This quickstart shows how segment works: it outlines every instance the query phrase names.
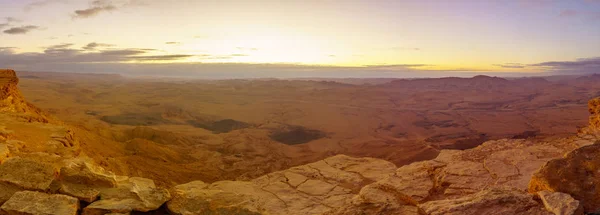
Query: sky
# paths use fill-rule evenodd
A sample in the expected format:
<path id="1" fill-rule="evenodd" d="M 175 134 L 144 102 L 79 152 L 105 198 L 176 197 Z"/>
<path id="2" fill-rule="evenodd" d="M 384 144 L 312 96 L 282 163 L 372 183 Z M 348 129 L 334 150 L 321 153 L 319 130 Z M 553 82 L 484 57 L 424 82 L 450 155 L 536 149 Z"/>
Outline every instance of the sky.
<path id="1" fill-rule="evenodd" d="M 0 0 L 0 68 L 12 68 L 16 70 L 70 72 L 113 73 L 139 75 L 211 77 L 215 78 L 244 77 L 412 77 L 465 76 L 476 74 L 504 76 L 563 74 L 600 73 L 600 0 L 364 0 L 104 0 Z"/>

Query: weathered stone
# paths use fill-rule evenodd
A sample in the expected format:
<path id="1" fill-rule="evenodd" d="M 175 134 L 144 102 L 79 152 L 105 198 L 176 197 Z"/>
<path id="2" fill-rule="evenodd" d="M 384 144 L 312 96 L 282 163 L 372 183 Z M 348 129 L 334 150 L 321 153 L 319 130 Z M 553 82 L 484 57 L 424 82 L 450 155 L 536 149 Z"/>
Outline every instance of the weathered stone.
<path id="1" fill-rule="evenodd" d="M 49 194 L 32 191 L 21 191 L 15 193 L 11 198 L 0 207 L 3 213 L 11 215 L 76 215 L 80 204 L 77 199 L 69 196 L 57 194 Z"/>
<path id="2" fill-rule="evenodd" d="M 0 182 L 0 205 L 2 204 L 12 197 L 13 194 L 19 191 L 22 191 L 23 189 L 12 184 L 4 182 Z"/>
<path id="3" fill-rule="evenodd" d="M 65 161 L 67 162 L 60 170 L 60 174 L 59 179 L 61 184 L 59 192 L 65 194 L 73 196 L 83 201 L 90 202 L 95 201 L 100 193 L 100 190 L 106 188 L 116 187 L 117 183 L 115 175 L 106 171 L 102 168 L 94 164 L 93 161 L 86 160 L 83 158 L 76 158 Z"/>
<path id="4" fill-rule="evenodd" d="M 585 212 L 600 212 L 600 186 L 596 186 L 600 183 L 600 149 L 600 143 L 597 143 L 579 148 L 569 153 L 563 158 L 552 160 L 548 162 L 535 173 L 530 182 L 528 190 L 532 193 L 536 193 L 540 191 L 546 190 L 565 193 L 580 201 L 584 208 Z"/>
<path id="5" fill-rule="evenodd" d="M 578 201 L 574 199 L 569 195 L 564 193 L 556 192 L 552 192 L 544 190 L 537 193 L 544 205 L 547 210 L 557 215 L 583 215 L 583 209 Z"/>
<path id="6" fill-rule="evenodd" d="M 234 181 L 221 181 L 208 185 L 200 181 L 176 186 L 172 191 L 173 199 L 167 203 L 168 209 L 174 214 L 261 214 L 285 214 L 289 215 L 312 214 L 320 214 L 341 206 L 364 186 L 377 180 L 381 180 L 393 174 L 396 168 L 394 164 L 382 160 L 370 158 L 355 158 L 343 155 L 338 155 L 317 162 L 295 167 L 282 171 L 274 172 L 258 178 L 250 182 Z"/>
<path id="7" fill-rule="evenodd" d="M 77 198 L 80 200 L 90 203 L 96 200 L 100 194 L 100 191 L 96 189 L 89 187 L 85 185 L 76 184 L 68 183 L 61 183 L 60 186 L 59 192 L 63 194 L 69 195 Z"/>
<path id="8" fill-rule="evenodd" d="M 132 177 L 126 181 L 118 183 L 117 187 L 113 188 L 106 188 L 100 191 L 100 200 L 93 202 L 85 208 L 82 213 L 87 215 L 94 214 L 119 213 L 125 213 L 133 211 L 147 212 L 158 209 L 163 204 L 171 198 L 170 193 L 166 190 L 161 188 L 157 188 L 152 180 L 143 178 Z"/>
<path id="9" fill-rule="evenodd" d="M 117 184 L 115 175 L 106 171 L 102 168 L 94 164 L 93 165 L 93 161 L 88 161 L 82 158 L 76 158 L 67 161 L 65 166 L 60 169 L 60 181 L 65 182 L 76 184 L 85 185 L 92 187 L 116 187 Z"/>
<path id="10" fill-rule="evenodd" d="M 189 183 L 176 186 L 171 190 L 173 197 L 167 204 L 168 211 L 174 214 L 182 215 L 193 214 L 259 214 L 258 201 L 261 196 L 267 194 L 257 189 L 251 182 L 231 181 L 220 181 L 210 186 L 200 181 L 195 181 Z"/>
<path id="11" fill-rule="evenodd" d="M 48 190 L 51 184 L 57 175 L 57 171 L 52 165 L 18 157 L 14 157 L 6 160 L 0 166 L 0 182 L 7 182 L 29 190 L 33 190 L 44 191 Z"/>
<path id="12" fill-rule="evenodd" d="M 533 214 L 546 215 L 551 215 L 538 202 L 534 201 L 532 196 L 522 192 L 509 190 L 489 189 L 457 199 L 430 201 L 419 205 L 419 208 L 428 215 L 478 215 L 482 214 L 491 215 L 503 215 L 507 214 L 516 215 L 529 215 Z"/>
<path id="13" fill-rule="evenodd" d="M 596 98 L 591 100 L 588 102 L 589 111 L 591 115 L 589 119 L 589 128 L 594 131 L 599 132 L 600 132 L 600 98 Z"/>
<path id="14" fill-rule="evenodd" d="M 10 156 L 10 151 L 7 145 L 5 144 L 0 144 L 0 163 L 1 163 L 5 160 Z"/>

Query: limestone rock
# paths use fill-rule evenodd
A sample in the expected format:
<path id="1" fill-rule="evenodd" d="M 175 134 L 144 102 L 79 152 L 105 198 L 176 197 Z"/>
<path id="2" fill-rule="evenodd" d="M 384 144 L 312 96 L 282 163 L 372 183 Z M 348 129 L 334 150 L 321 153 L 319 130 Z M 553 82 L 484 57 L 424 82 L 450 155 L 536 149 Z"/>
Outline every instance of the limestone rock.
<path id="1" fill-rule="evenodd" d="M 22 191 L 23 189 L 12 184 L 3 182 L 0 182 L 0 205 L 2 204 L 11 198 L 13 194 L 19 191 Z"/>
<path id="2" fill-rule="evenodd" d="M 511 190 L 489 189 L 457 199 L 440 200 L 436 201 L 430 201 L 420 205 L 419 208 L 428 215 L 478 215 L 482 214 L 491 215 L 502 215 L 506 214 L 521 215 L 529 215 L 533 214 L 546 215 L 552 215 L 548 212 L 539 203 L 534 200 L 532 196 L 523 192 Z"/>
<path id="3" fill-rule="evenodd" d="M 96 200 L 100 194 L 100 191 L 96 189 L 84 185 L 67 183 L 63 183 L 58 186 L 60 186 L 59 191 L 60 193 L 75 197 L 82 201 L 84 201 L 90 203 Z"/>
<path id="4" fill-rule="evenodd" d="M 598 132 L 600 132 L 600 98 L 596 98 L 591 100 L 588 102 L 589 111 L 591 115 L 589 121 L 589 126 L 591 130 Z"/>
<path id="5" fill-rule="evenodd" d="M 133 177 L 125 181 L 119 182 L 115 188 L 105 188 L 100 191 L 100 200 L 93 202 L 83 210 L 83 214 L 90 215 L 112 213 L 127 213 L 133 211 L 147 212 L 158 209 L 163 204 L 171 198 L 170 193 L 166 190 L 161 188 L 157 188 L 152 180 L 143 178 Z"/>
<path id="6" fill-rule="evenodd" d="M 292 215 L 299 214 L 322 214 L 334 208 L 338 208 L 355 195 L 364 186 L 394 174 L 396 166 L 390 162 L 371 158 L 355 158 L 343 155 L 338 155 L 317 162 L 295 167 L 286 170 L 271 173 L 248 182 L 238 181 L 219 181 L 209 185 L 199 181 L 176 186 L 172 191 L 173 199 L 167 203 L 168 209 L 174 214 L 273 214 L 285 214 Z"/>
<path id="7" fill-rule="evenodd" d="M 76 215 L 79 207 L 79 203 L 77 199 L 69 196 L 57 194 L 53 195 L 34 191 L 23 191 L 15 193 L 6 203 L 4 203 L 0 209 L 6 214 L 31 215 Z"/>
<path id="8" fill-rule="evenodd" d="M 51 184 L 58 173 L 52 165 L 18 157 L 14 157 L 6 160 L 0 166 L 0 182 L 10 183 L 29 190 L 45 191 L 49 189 Z"/>
<path id="9" fill-rule="evenodd" d="M 10 156 L 10 151 L 7 145 L 5 144 L 0 144 L 0 163 L 1 163 Z"/>
<path id="10" fill-rule="evenodd" d="M 257 188 L 250 182 L 232 181 L 220 181 L 210 185 L 204 183 L 200 181 L 195 181 L 185 184 L 175 186 L 172 191 L 173 199 L 167 203 L 167 208 L 171 213 L 180 215 L 195 214 L 260 214 L 259 209 L 259 201 L 261 197 L 273 200 L 274 198 L 266 193 Z"/>
<path id="11" fill-rule="evenodd" d="M 596 185 L 600 184 L 600 155 L 600 143 L 596 142 L 595 144 L 582 147 L 569 153 L 563 158 L 551 160 L 538 170 L 531 179 L 529 186 L 529 192 L 534 193 L 545 190 L 565 193 L 580 201 L 584 208 L 585 212 L 591 213 L 600 211 L 600 187 Z"/>
<path id="12" fill-rule="evenodd" d="M 40 109 L 26 102 L 17 87 L 19 81 L 14 70 L 0 70 L 0 112 L 12 112 L 22 114 L 26 114 L 29 121 L 48 122 L 48 121 Z"/>
<path id="13" fill-rule="evenodd" d="M 117 183 L 115 175 L 106 171 L 100 167 L 93 164 L 93 161 L 86 160 L 82 158 L 76 158 L 67 161 L 65 166 L 60 169 L 60 175 L 59 179 L 61 184 L 60 191 L 61 193 L 73 196 L 87 202 L 93 202 L 98 196 L 101 189 L 106 188 L 116 187 Z"/>
<path id="14" fill-rule="evenodd" d="M 574 199 L 569 195 L 564 193 L 556 192 L 552 192 L 544 190 L 537 193 L 544 205 L 547 210 L 557 215 L 583 215 L 583 209 L 578 201 Z"/>

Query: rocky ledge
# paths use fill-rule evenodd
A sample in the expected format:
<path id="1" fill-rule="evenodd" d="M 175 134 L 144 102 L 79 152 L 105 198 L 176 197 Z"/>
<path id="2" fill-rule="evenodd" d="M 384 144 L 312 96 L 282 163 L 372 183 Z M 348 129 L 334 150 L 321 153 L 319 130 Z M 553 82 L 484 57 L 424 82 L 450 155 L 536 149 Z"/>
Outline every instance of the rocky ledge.
<path id="1" fill-rule="evenodd" d="M 4 70 L 0 69 L 0 112 L 11 112 L 17 114 L 22 118 L 28 121 L 33 122 L 48 122 L 47 118 L 40 109 L 26 102 L 18 89 L 17 85 L 19 81 L 14 70 Z"/>

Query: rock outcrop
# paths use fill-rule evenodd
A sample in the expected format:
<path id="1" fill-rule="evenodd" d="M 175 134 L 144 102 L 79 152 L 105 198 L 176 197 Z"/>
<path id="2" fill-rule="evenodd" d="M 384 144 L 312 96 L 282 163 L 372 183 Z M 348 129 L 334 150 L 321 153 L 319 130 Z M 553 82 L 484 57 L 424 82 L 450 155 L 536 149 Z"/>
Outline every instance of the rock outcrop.
<path id="1" fill-rule="evenodd" d="M 382 160 L 370 158 L 354 158 L 343 155 L 337 155 L 324 160 L 288 169 L 283 171 L 271 173 L 251 181 L 221 181 L 210 184 L 197 181 L 177 186 L 171 191 L 173 199 L 167 203 L 168 209 L 174 214 L 209 214 L 213 213 L 238 214 L 321 214 L 338 207 L 342 206 L 345 200 L 353 196 L 365 185 L 384 178 L 392 174 L 396 168 L 394 164 Z"/>
<path id="2" fill-rule="evenodd" d="M 491 215 L 502 215 L 506 214 L 519 215 L 549 215 L 553 214 L 544 209 L 544 207 L 534 200 L 532 195 L 529 195 L 522 191 L 495 189 L 491 189 L 489 190 L 485 190 L 475 194 L 465 196 L 461 198 L 435 201 L 431 201 L 418 206 L 427 214 L 432 215 L 478 215 L 482 214 Z"/>
<path id="3" fill-rule="evenodd" d="M 589 111 L 591 115 L 589 121 L 589 128 L 592 132 L 596 133 L 600 133 L 600 98 L 596 98 L 591 100 L 588 102 Z"/>
<path id="4" fill-rule="evenodd" d="M 26 102 L 17 87 L 19 80 L 14 70 L 0 70 L 0 111 L 5 112 L 9 112 L 20 113 L 22 117 L 27 119 L 29 121 L 47 122 L 48 120 L 44 115 L 40 109 Z"/>
<path id="5" fill-rule="evenodd" d="M 533 193 L 546 190 L 554 192 L 560 192 L 568 194 L 580 201 L 584 208 L 585 212 L 591 213 L 600 212 L 600 187 L 597 185 L 600 184 L 600 142 L 597 142 L 596 144 L 585 146 L 568 153 L 564 158 L 556 159 L 549 161 L 534 174 L 529 184 L 529 191 Z"/>
<path id="6" fill-rule="evenodd" d="M 91 215 L 111 213 L 128 213 L 133 211 L 146 212 L 158 209 L 160 207 L 172 197 L 166 189 L 156 187 L 153 181 L 149 179 L 134 177 L 129 178 L 123 177 L 115 188 L 104 189 L 100 191 L 100 200 L 95 201 L 83 209 L 83 214 L 87 215 Z"/>

